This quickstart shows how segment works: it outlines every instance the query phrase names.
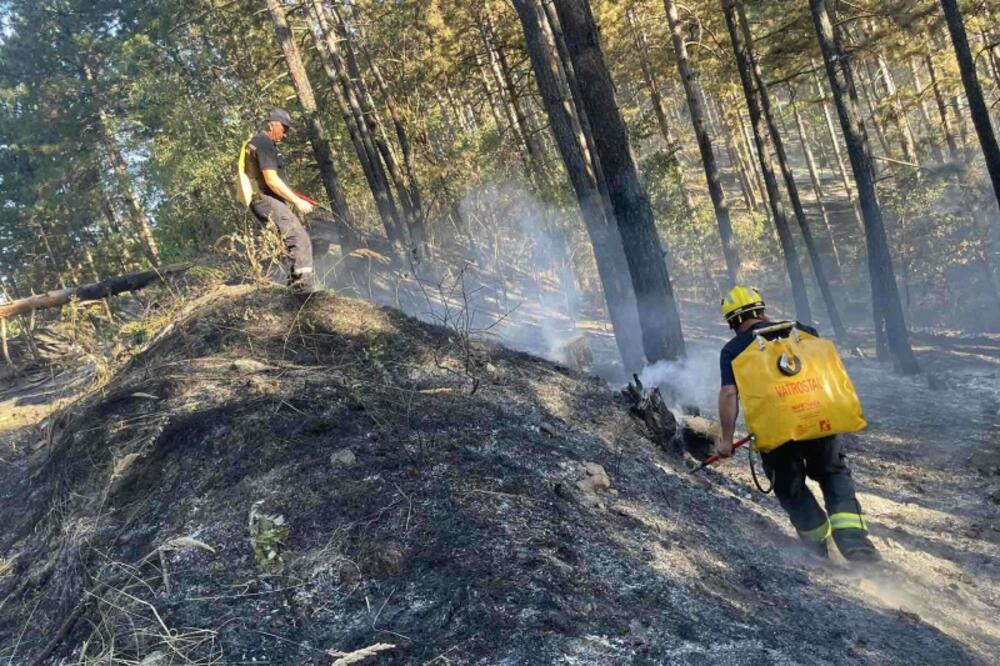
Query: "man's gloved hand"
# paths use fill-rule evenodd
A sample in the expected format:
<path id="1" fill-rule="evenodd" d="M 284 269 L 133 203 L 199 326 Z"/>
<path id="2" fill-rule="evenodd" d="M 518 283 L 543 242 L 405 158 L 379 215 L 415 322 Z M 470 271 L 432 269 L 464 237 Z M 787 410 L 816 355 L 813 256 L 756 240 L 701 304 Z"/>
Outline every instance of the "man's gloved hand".
<path id="1" fill-rule="evenodd" d="M 734 443 L 731 437 L 730 438 L 720 437 L 715 444 L 715 453 L 721 457 L 719 458 L 730 458 L 733 454 Z"/>
<path id="2" fill-rule="evenodd" d="M 304 216 L 309 214 L 314 211 L 314 206 L 308 202 L 300 198 L 295 201 L 295 205 L 298 212 Z"/>

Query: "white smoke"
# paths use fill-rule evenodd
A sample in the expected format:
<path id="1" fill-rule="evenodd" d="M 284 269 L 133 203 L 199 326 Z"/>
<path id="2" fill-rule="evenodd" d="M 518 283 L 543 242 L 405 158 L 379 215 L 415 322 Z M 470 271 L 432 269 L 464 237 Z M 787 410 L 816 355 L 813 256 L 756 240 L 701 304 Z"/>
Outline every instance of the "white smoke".
<path id="1" fill-rule="evenodd" d="M 677 361 L 661 361 L 645 367 L 639 375 L 640 380 L 647 389 L 659 387 L 667 403 L 678 407 L 685 406 L 697 407 L 702 414 L 714 414 L 717 410 L 717 399 L 720 382 L 719 374 L 718 353 L 706 348 L 694 348 L 688 350 L 688 357 Z"/>

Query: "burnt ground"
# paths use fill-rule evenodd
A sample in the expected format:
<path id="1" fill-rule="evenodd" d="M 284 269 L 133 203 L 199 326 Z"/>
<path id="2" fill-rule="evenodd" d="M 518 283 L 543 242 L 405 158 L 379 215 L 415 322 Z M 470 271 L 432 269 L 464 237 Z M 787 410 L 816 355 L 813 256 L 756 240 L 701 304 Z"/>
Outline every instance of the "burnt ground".
<path id="1" fill-rule="evenodd" d="M 0 658 L 10 663 L 210 664 L 330 664 L 329 650 L 347 652 L 380 643 L 393 644 L 368 662 L 389 664 L 520 664 L 547 663 L 822 664 L 995 663 L 1000 644 L 998 582 L 1000 467 L 996 429 L 997 359 L 994 343 L 937 344 L 920 352 L 932 374 L 898 378 L 872 360 L 849 361 L 873 427 L 848 444 L 865 505 L 888 563 L 869 572 L 815 563 L 802 555 L 774 499 L 753 492 L 743 457 L 700 478 L 648 441 L 605 382 L 500 346 L 467 343 L 463 336 L 360 301 L 319 294 L 302 305 L 281 289 L 238 287 L 218 290 L 196 301 L 103 386 L 61 407 L 42 423 L 15 426 L 2 435 L 0 481 Z M 20 410 L 15 397 L 3 409 Z"/>

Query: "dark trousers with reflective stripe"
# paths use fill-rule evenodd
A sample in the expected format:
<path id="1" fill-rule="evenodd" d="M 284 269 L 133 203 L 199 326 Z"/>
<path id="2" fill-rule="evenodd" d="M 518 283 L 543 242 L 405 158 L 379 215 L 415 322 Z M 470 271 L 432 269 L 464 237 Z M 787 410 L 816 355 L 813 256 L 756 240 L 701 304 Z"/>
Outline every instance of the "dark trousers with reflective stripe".
<path id="1" fill-rule="evenodd" d="M 268 195 L 261 195 L 259 199 L 255 200 L 250 207 L 255 216 L 262 222 L 271 221 L 277 225 L 286 249 L 290 258 L 290 273 L 293 277 L 304 276 L 311 276 L 313 269 L 313 255 L 311 239 L 308 232 L 297 216 L 284 201 Z"/>
<path id="2" fill-rule="evenodd" d="M 838 544 L 865 535 L 867 531 L 855 493 L 855 486 L 839 440 L 835 436 L 815 440 L 790 442 L 762 455 L 765 470 L 773 482 L 776 496 L 804 541 L 817 542 L 832 534 Z M 826 512 L 822 509 L 806 484 L 807 477 L 817 481 L 822 491 Z"/>

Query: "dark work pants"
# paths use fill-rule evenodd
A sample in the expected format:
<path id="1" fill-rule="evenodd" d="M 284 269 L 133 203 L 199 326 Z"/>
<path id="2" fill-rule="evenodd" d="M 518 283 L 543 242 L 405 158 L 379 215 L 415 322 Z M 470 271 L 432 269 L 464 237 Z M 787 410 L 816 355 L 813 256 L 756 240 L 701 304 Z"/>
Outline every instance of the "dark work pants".
<path id="1" fill-rule="evenodd" d="M 289 272 L 292 280 L 301 279 L 312 279 L 313 267 L 313 256 L 311 239 L 308 232 L 297 216 L 284 201 L 268 195 L 261 195 L 259 199 L 254 201 L 250 207 L 254 215 L 262 222 L 272 221 L 277 225 L 290 260 Z"/>
<path id="2" fill-rule="evenodd" d="M 855 492 L 855 486 L 840 443 L 836 436 L 813 440 L 787 443 L 762 455 L 765 471 L 773 481 L 775 494 L 803 541 L 815 543 L 823 540 L 832 534 L 841 550 L 855 540 L 866 535 L 867 530 Z M 819 505 L 806 484 L 807 477 L 818 482 L 823 494 L 826 513 Z"/>

